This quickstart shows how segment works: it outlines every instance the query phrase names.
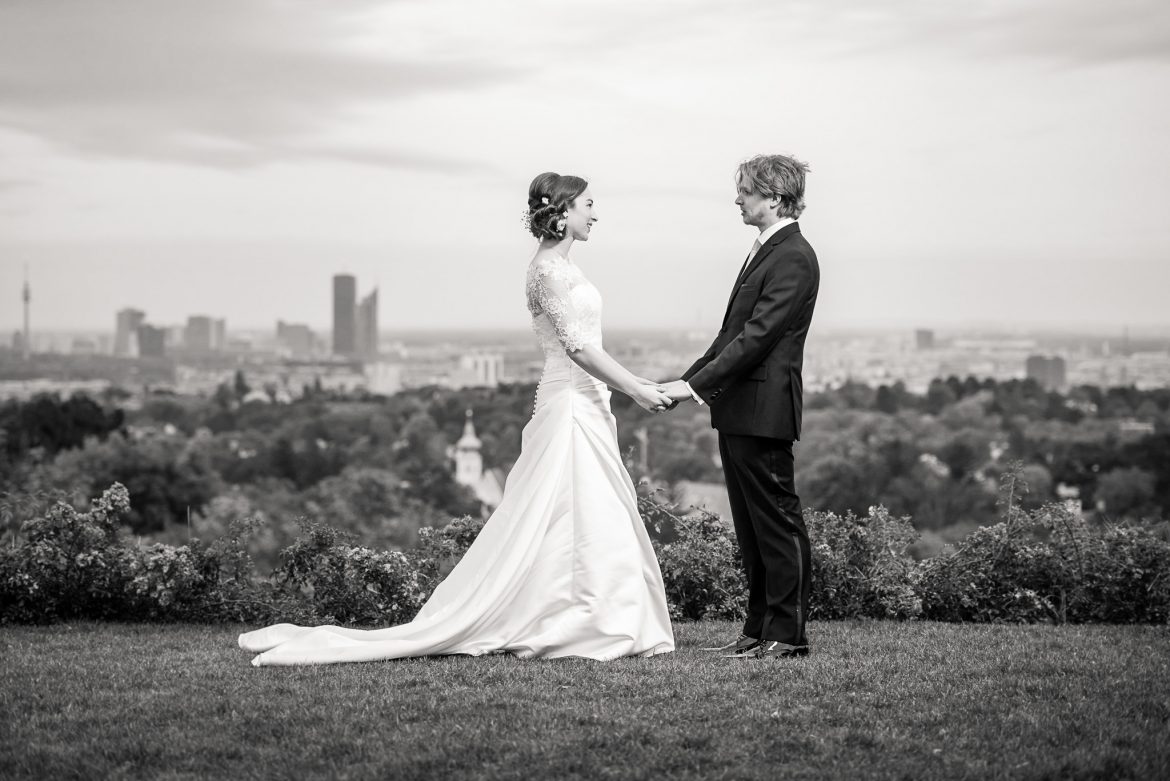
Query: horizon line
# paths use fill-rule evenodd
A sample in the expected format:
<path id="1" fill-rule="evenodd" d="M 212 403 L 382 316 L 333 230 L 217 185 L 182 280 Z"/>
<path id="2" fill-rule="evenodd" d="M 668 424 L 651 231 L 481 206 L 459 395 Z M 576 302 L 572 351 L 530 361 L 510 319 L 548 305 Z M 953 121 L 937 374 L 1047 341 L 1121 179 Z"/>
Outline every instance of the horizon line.
<path id="1" fill-rule="evenodd" d="M 993 332 L 1020 331 L 1107 334 L 1123 335 L 1155 331 L 1170 333 L 1170 321 L 1159 323 L 1106 323 L 1102 322 L 1072 323 L 1065 321 L 987 321 L 975 320 L 941 323 L 919 322 L 837 320 L 814 324 L 814 331 L 857 331 L 870 330 L 888 332 L 926 330 L 942 332 L 980 330 Z M 528 325 L 468 324 L 455 326 L 428 326 L 408 325 L 380 326 L 377 333 L 465 333 L 469 331 L 487 331 L 501 333 L 530 333 Z M 710 330 L 715 326 L 704 324 L 648 325 L 616 324 L 605 328 L 607 333 L 637 331 L 661 333 L 683 332 L 688 333 Z M 30 328 L 31 333 L 57 335 L 87 333 L 115 333 L 113 324 L 39 328 Z M 260 331 L 276 332 L 274 322 L 270 324 L 247 324 L 228 327 L 227 333 L 254 333 Z M 305 325 L 315 332 L 324 334 L 332 332 L 330 325 L 317 325 L 294 320 L 284 320 L 287 324 Z M 0 325 L 0 334 L 23 331 L 23 323 Z M 184 320 L 171 323 L 151 323 L 157 327 L 167 328 L 186 327 Z"/>

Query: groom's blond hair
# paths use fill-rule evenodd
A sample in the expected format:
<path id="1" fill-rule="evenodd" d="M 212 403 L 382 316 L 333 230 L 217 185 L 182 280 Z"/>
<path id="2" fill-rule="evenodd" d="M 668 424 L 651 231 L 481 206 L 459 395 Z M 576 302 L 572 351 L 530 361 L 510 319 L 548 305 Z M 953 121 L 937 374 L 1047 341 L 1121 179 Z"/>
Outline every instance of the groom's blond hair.
<path id="1" fill-rule="evenodd" d="M 753 192 L 765 197 L 777 197 L 780 201 L 777 211 L 778 217 L 797 219 L 805 208 L 804 195 L 806 174 L 809 170 L 809 165 L 791 156 L 781 155 L 758 155 L 739 164 L 736 175 L 737 181 L 746 186 Z"/>

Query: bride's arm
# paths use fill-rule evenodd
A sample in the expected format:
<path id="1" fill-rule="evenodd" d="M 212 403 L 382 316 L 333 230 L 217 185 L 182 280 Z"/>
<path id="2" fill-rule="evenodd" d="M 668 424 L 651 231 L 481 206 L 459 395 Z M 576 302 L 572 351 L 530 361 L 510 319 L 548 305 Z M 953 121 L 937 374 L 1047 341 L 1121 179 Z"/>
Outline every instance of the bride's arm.
<path id="1" fill-rule="evenodd" d="M 634 375 L 603 349 L 590 345 L 584 345 L 579 349 L 568 353 L 570 359 L 593 377 L 602 381 L 612 388 L 632 397 L 646 384 L 657 385 Z"/>
<path id="2" fill-rule="evenodd" d="M 640 406 L 649 411 L 658 407 L 665 408 L 671 406 L 671 399 L 657 389 L 657 384 L 643 384 L 637 377 L 601 348 L 588 344 L 582 331 L 581 318 L 574 308 L 569 286 L 563 275 L 563 266 L 553 261 L 538 261 L 532 270 L 535 296 L 540 307 L 548 316 L 561 343 L 570 359 L 590 375 L 632 398 Z"/>
<path id="3" fill-rule="evenodd" d="M 601 348 L 586 344 L 578 349 L 568 352 L 570 359 L 589 374 L 612 388 L 628 395 L 640 406 L 648 411 L 672 407 L 672 399 L 660 390 L 658 384 L 645 384 L 605 351 Z"/>

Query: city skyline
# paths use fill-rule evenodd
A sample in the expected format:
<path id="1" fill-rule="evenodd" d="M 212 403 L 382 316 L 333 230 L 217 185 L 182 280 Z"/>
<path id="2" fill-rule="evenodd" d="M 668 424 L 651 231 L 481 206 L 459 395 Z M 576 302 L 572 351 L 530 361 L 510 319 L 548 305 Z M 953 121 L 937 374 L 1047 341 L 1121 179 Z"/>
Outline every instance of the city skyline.
<path id="1" fill-rule="evenodd" d="M 26 263 L 32 288 L 32 331 L 108 328 L 113 312 L 132 306 L 164 324 L 201 312 L 248 330 L 293 320 L 321 330 L 330 322 L 328 279 L 347 272 L 378 288 L 381 329 L 524 328 L 523 276 L 534 246 L 519 220 L 529 179 L 544 169 L 589 177 L 602 222 L 573 256 L 604 294 L 607 328 L 716 329 L 735 272 L 753 237 L 732 205 L 734 164 L 756 152 L 790 152 L 812 163 L 803 228 L 822 260 L 822 294 L 814 327 L 975 327 L 993 325 L 1141 331 L 1170 325 L 1162 292 L 1170 288 L 1170 147 L 1164 140 L 1170 107 L 1152 97 L 1170 90 L 1170 8 L 1147 0 L 1128 1 L 1122 10 L 1083 0 L 949 6 L 906 0 L 875 7 L 852 0 L 824 3 L 593 2 L 567 25 L 527 1 L 496 8 L 468 2 L 345 2 L 284 8 L 259 0 L 165 4 L 120 0 L 110 3 L 9 4 L 0 9 L 0 158 L 0 334 L 21 328 L 20 292 Z M 781 30 L 785 44 L 757 62 L 745 30 Z"/>
<path id="2" fill-rule="evenodd" d="M 925 328 L 942 335 L 964 335 L 973 333 L 1079 336 L 1122 340 L 1126 338 L 1170 339 L 1170 317 L 1165 322 L 1143 323 L 1084 321 L 1055 321 L 979 319 L 933 322 L 897 318 L 888 320 L 817 322 L 809 336 L 872 332 L 876 334 L 904 333 L 910 339 L 917 330 Z M 381 339 L 393 334 L 458 333 L 477 331 L 513 334 L 531 332 L 530 318 L 526 313 L 518 323 L 502 323 L 476 322 L 457 324 L 446 322 L 432 324 L 380 322 L 377 331 Z M 290 311 L 289 315 L 277 316 L 276 321 L 234 323 L 224 317 L 228 334 L 279 333 L 280 326 L 308 327 L 316 337 L 331 339 L 333 333 L 329 317 L 322 321 L 311 321 Z M 110 311 L 111 322 L 76 325 L 51 325 L 30 329 L 35 341 L 38 335 L 62 336 L 71 334 L 106 335 L 114 340 L 117 330 L 116 311 Z M 606 323 L 607 330 L 626 333 L 642 331 L 650 333 L 679 332 L 694 334 L 708 331 L 708 321 L 696 319 L 691 325 L 658 325 L 651 323 Z M 172 318 L 156 318 L 147 311 L 152 326 L 182 330 L 190 315 L 180 311 Z M 8 327 L 0 326 L 0 346 L 9 345 L 22 331 L 22 324 L 18 322 Z M 121 309 L 140 309 L 132 305 Z M 328 353 L 332 347 L 322 344 Z"/>

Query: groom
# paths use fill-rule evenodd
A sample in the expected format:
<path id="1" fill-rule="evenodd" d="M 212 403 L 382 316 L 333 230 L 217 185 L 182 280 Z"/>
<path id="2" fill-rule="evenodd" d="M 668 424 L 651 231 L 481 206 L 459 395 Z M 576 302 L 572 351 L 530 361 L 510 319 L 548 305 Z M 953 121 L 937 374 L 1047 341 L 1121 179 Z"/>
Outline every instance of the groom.
<path id="1" fill-rule="evenodd" d="M 716 429 L 735 530 L 743 555 L 749 587 L 748 611 L 741 636 L 719 649 L 726 657 L 758 659 L 803 656 L 809 651 L 805 630 L 811 577 L 809 541 L 794 483 L 793 441 L 800 438 L 803 349 L 818 293 L 820 273 L 817 258 L 796 221 L 804 208 L 806 164 L 785 155 L 759 155 L 741 164 L 736 173 L 737 199 L 743 222 L 760 230 L 734 283 L 721 328 L 708 350 L 679 379 L 664 386 L 674 402 L 691 400 L 710 406 L 712 426 Z"/>

